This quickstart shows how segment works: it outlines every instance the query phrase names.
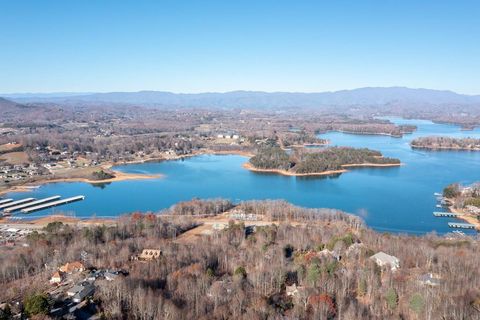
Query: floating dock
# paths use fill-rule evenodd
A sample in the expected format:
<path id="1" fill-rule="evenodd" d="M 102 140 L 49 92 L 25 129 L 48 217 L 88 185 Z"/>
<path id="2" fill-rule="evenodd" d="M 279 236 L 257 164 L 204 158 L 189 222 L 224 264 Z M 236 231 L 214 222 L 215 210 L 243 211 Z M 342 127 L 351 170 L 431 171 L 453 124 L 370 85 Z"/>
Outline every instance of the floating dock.
<path id="1" fill-rule="evenodd" d="M 85 196 L 81 195 L 77 196 L 51 202 L 27 208 L 21 210 L 22 213 L 29 213 L 45 209 L 52 207 L 58 206 L 82 200 L 86 199 L 85 198 Z"/>
<path id="2" fill-rule="evenodd" d="M 459 214 L 450 212 L 433 212 L 433 215 L 436 217 L 455 217 L 459 216 Z"/>
<path id="3" fill-rule="evenodd" d="M 475 225 L 467 223 L 461 223 L 453 222 L 449 222 L 448 225 L 451 228 L 471 229 L 475 229 Z"/>
<path id="4" fill-rule="evenodd" d="M 13 201 L 13 199 L 4 199 L 0 200 L 0 205 L 2 205 Z"/>
<path id="5" fill-rule="evenodd" d="M 5 203 L 7 204 L 0 205 L 0 209 L 4 209 L 29 202 L 35 201 L 37 199 L 33 198 L 26 198 L 21 200 Z"/>
<path id="6" fill-rule="evenodd" d="M 56 195 L 58 196 L 54 196 L 38 200 L 31 202 L 26 203 L 4 209 L 5 214 L 6 213 L 9 213 L 26 208 L 42 204 L 60 199 L 60 196 Z"/>

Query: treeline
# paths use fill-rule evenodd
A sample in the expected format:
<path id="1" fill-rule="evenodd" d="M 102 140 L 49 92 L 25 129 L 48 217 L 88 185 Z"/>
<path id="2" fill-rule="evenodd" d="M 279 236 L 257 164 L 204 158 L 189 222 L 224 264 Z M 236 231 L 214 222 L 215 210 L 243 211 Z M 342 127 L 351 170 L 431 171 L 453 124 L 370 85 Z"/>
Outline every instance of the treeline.
<path id="1" fill-rule="evenodd" d="M 95 160 L 107 160 L 118 161 L 119 159 L 128 160 L 131 155 L 141 152 L 147 155 L 160 151 L 172 150 L 178 154 L 188 154 L 197 149 L 204 147 L 204 143 L 199 138 L 188 138 L 181 135 L 173 134 L 158 134 L 130 136 L 97 136 L 93 132 L 89 133 L 89 128 L 80 133 L 75 131 L 58 133 L 47 130 L 39 130 L 39 133 L 23 135 L 21 141 L 24 145 L 33 161 L 40 162 L 38 150 L 47 147 L 59 150 L 71 152 L 78 152 L 81 154 L 89 153 L 88 158 Z"/>
<path id="2" fill-rule="evenodd" d="M 431 136 L 429 137 L 423 137 L 417 138 L 411 141 L 411 146 L 414 148 L 439 149 L 444 149 L 467 150 L 473 150 L 480 151 L 480 139 L 470 138 L 458 138 L 438 136 Z"/>
<path id="3" fill-rule="evenodd" d="M 178 233 L 193 226 L 189 217 L 168 218 L 160 216 L 137 214 L 121 218 L 116 225 L 108 227 L 95 226 L 79 229 L 58 223 L 51 225 L 41 233 L 33 233 L 29 239 L 30 247 L 17 247 L 0 256 L 2 290 L 0 300 L 7 301 L 13 297 L 30 297 L 32 292 L 44 290 L 48 285 L 48 277 L 58 265 L 77 259 L 83 251 L 87 266 L 102 268 L 124 268 L 130 275 L 115 281 L 98 284 L 95 295 L 99 316 L 109 319 L 474 319 L 479 317 L 480 281 L 480 253 L 477 239 L 449 240 L 433 235 L 419 237 L 376 233 L 342 216 L 348 216 L 337 212 L 297 208 L 283 202 L 257 202 L 242 203 L 237 209 L 273 217 L 295 217 L 301 219 L 296 223 L 283 223 L 261 226 L 250 232 L 240 223 L 232 223 L 225 229 L 187 243 L 177 241 Z M 394 273 L 388 268 L 380 269 L 369 257 L 380 250 L 400 259 L 400 269 Z M 157 248 L 162 250 L 161 258 L 148 263 L 131 261 L 130 257 L 144 248 Z M 438 286 L 432 287 L 419 283 L 419 277 L 428 272 L 438 274 L 441 280 Z M 295 284 L 300 289 L 292 296 L 286 295 L 286 287 Z M 309 223 L 301 223 L 303 214 L 308 217 Z M 201 208 L 204 203 L 197 202 Z"/>
<path id="4" fill-rule="evenodd" d="M 392 158 L 382 157 L 381 153 L 377 151 L 368 149 L 366 148 L 358 149 L 347 147 L 332 147 L 318 152 L 304 154 L 294 168 L 297 173 L 314 173 L 342 169 L 344 165 L 365 164 L 396 164 L 400 163 L 400 160 Z"/>
<path id="5" fill-rule="evenodd" d="M 275 147 L 266 147 L 260 148 L 255 156 L 250 159 L 250 163 L 256 168 L 263 169 L 268 169 L 285 170 L 301 174 L 314 173 L 319 173 L 334 170 L 341 170 L 345 165 L 364 164 L 399 164 L 400 160 L 392 158 L 383 157 L 381 153 L 377 151 L 364 148 L 358 149 L 347 147 L 329 147 L 317 152 L 312 152 L 298 151 L 289 155 L 283 148 Z"/>
<path id="6" fill-rule="evenodd" d="M 337 131 L 342 132 L 356 134 L 389 135 L 395 137 L 401 137 L 407 133 L 411 133 L 417 129 L 417 127 L 413 125 L 397 125 L 390 123 L 377 123 L 372 120 L 368 122 L 350 123 L 339 123 L 325 124 L 318 128 L 317 132 Z"/>
<path id="7" fill-rule="evenodd" d="M 279 141 L 280 139 L 284 147 L 297 146 L 301 146 L 307 144 L 326 144 L 327 140 L 319 138 L 312 134 L 308 134 L 304 132 L 299 132 L 301 133 L 287 133 L 280 135 L 279 136 Z"/>
<path id="8" fill-rule="evenodd" d="M 256 155 L 249 160 L 252 165 L 256 168 L 263 169 L 274 169 L 287 170 L 291 168 L 294 164 L 291 160 L 289 154 L 284 150 L 279 147 L 275 146 L 265 146 L 258 149 Z"/>
<path id="9" fill-rule="evenodd" d="M 181 202 L 174 205 L 170 208 L 161 212 L 160 214 L 172 215 L 187 216 L 214 215 L 217 215 L 233 208 L 234 206 L 230 200 L 220 199 L 205 200 L 197 199 L 193 199 L 193 200 Z"/>

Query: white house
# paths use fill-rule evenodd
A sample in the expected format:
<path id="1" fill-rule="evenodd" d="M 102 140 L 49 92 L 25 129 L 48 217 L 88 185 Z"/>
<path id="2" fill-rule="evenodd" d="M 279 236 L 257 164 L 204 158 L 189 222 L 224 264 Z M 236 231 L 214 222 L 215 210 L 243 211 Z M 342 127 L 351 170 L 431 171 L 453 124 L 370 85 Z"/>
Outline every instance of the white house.
<path id="1" fill-rule="evenodd" d="M 431 286 L 437 286 L 441 284 L 441 278 L 439 275 L 432 273 L 426 273 L 428 274 L 421 275 L 418 279 L 419 282 L 424 285 Z"/>
<path id="2" fill-rule="evenodd" d="M 389 266 L 392 271 L 393 271 L 397 270 L 400 266 L 400 261 L 397 257 L 389 255 L 383 252 L 379 252 L 369 258 L 373 260 L 374 260 L 378 266 L 382 267 Z"/>

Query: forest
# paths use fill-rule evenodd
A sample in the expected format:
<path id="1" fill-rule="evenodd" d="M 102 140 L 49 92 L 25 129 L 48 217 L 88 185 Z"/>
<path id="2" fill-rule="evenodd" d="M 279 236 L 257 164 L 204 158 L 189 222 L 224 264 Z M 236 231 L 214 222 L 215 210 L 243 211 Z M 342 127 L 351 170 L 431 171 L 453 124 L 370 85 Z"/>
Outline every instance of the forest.
<path id="1" fill-rule="evenodd" d="M 156 215 L 137 213 L 119 218 L 115 225 L 80 228 L 58 222 L 49 224 L 46 228 L 29 236 L 29 247 L 15 247 L 4 250 L 0 256 L 0 301 L 21 301 L 24 307 L 32 303 L 31 297 L 42 295 L 49 286 L 48 279 L 56 266 L 79 258 L 83 251 L 87 253 L 84 261 L 88 268 L 123 268 L 129 275 L 118 280 L 99 284 L 91 302 L 102 319 L 399 319 L 473 319 L 479 317 L 480 287 L 480 258 L 478 241 L 474 239 L 449 239 L 433 234 L 420 237 L 378 233 L 366 228 L 359 218 L 339 211 L 327 209 L 307 209 L 293 206 L 283 201 L 252 201 L 236 205 L 220 200 L 195 200 L 175 206 Z M 230 221 L 228 227 L 190 242 L 181 242 L 181 234 L 195 227 L 197 223 L 191 218 L 205 209 L 212 217 L 233 206 L 238 210 L 260 216 L 271 223 L 248 229 L 242 221 Z M 377 266 L 370 257 L 379 250 L 399 258 L 400 268 L 396 270 Z M 156 248 L 162 251 L 161 258 L 146 263 L 130 260 L 144 248 Z M 429 285 L 421 280 L 426 273 L 435 274 L 440 280 L 436 286 Z M 47 296 L 42 300 L 45 313 L 57 303 Z M 297 290 L 287 292 L 295 284 Z"/>
<path id="2" fill-rule="evenodd" d="M 417 129 L 416 126 L 410 125 L 401 125 L 397 126 L 390 123 L 379 123 L 368 121 L 357 121 L 359 122 L 335 123 L 330 124 L 326 125 L 323 125 L 317 129 L 317 132 L 335 131 L 356 134 L 379 135 L 388 135 L 394 137 L 401 137 L 405 134 L 412 133 Z"/>
<path id="3" fill-rule="evenodd" d="M 429 137 L 423 137 L 417 138 L 411 141 L 412 148 L 416 148 L 433 149 L 431 150 L 440 149 L 465 150 L 480 151 L 480 139 L 470 138 L 458 138 L 438 136 L 431 136 Z"/>
<path id="4" fill-rule="evenodd" d="M 284 150 L 279 147 L 272 146 L 259 148 L 257 154 L 250 159 L 250 163 L 256 168 L 261 169 L 271 169 L 291 171 L 299 174 L 318 173 L 333 170 L 340 170 L 346 166 L 358 164 L 399 164 L 400 160 L 393 158 L 383 157 L 381 153 L 377 151 L 364 148 L 359 149 L 348 147 L 331 147 L 325 148 L 319 151 L 310 151 L 302 149 L 289 154 Z"/>

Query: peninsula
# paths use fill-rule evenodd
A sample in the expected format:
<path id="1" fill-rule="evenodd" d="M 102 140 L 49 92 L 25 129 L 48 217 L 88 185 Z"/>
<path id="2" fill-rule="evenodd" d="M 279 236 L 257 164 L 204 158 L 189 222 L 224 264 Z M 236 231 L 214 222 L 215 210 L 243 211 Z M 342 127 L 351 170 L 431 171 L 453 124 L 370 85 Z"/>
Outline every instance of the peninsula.
<path id="1" fill-rule="evenodd" d="M 480 151 L 480 139 L 470 138 L 457 138 L 441 136 L 431 136 L 427 137 L 422 137 L 412 140 L 410 144 L 412 148 L 420 149 L 441 150 L 457 150 L 476 151 Z"/>
<path id="2" fill-rule="evenodd" d="M 244 164 L 244 168 L 258 172 L 268 172 L 291 176 L 310 176 L 331 175 L 340 174 L 346 172 L 347 168 L 362 167 L 383 167 L 400 166 L 401 163 L 399 159 L 384 157 L 380 152 L 365 148 L 359 149 L 347 147 L 330 147 L 319 151 L 313 152 L 303 149 L 297 150 L 293 153 L 289 154 L 284 150 L 276 146 L 260 148 L 256 155 L 250 159 L 248 163 Z"/>

